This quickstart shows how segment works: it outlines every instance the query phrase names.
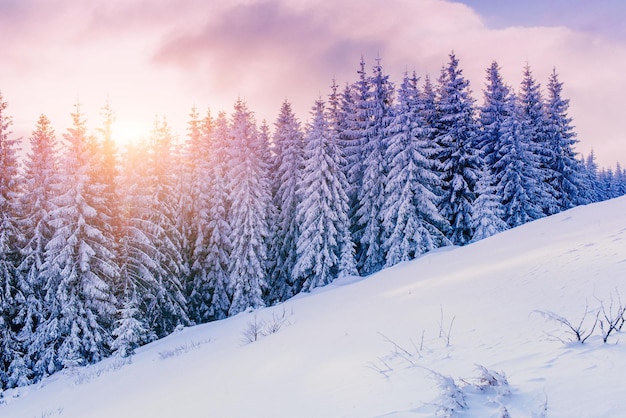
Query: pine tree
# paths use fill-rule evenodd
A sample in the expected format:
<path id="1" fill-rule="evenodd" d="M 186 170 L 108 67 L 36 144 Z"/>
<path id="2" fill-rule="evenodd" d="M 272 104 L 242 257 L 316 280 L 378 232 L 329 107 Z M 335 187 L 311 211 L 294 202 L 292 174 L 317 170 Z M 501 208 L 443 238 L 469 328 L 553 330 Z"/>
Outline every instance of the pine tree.
<path id="1" fill-rule="evenodd" d="M 297 243 L 297 260 L 293 272 L 294 276 L 304 282 L 303 287 L 304 291 L 310 291 L 314 288 L 328 284 L 337 277 L 353 274 L 355 270 L 354 261 L 350 259 L 352 244 L 348 239 L 348 199 L 343 187 L 343 173 L 339 170 L 341 159 L 335 137 L 325 115 L 324 103 L 318 99 L 312 111 L 312 121 L 308 129 L 305 144 L 305 152 L 304 171 L 299 191 L 301 199 L 297 207 L 297 220 L 301 230 Z"/>
<path id="2" fill-rule="evenodd" d="M 115 323 L 115 327 L 112 332 L 114 339 L 112 343 L 111 348 L 115 356 L 122 357 L 129 357 L 135 353 L 135 349 L 145 342 L 145 338 L 147 331 L 141 321 L 138 317 L 139 311 L 137 307 L 138 303 L 134 294 L 130 295 L 124 295 L 124 301 L 120 311 L 119 317 Z"/>
<path id="3" fill-rule="evenodd" d="M 467 244 L 473 236 L 472 223 L 472 211 L 473 203 L 476 198 L 476 184 L 481 163 L 479 155 L 474 146 L 477 134 L 477 125 L 474 118 L 474 103 L 469 86 L 469 82 L 463 77 L 458 60 L 454 54 L 450 54 L 450 60 L 447 67 L 443 69 L 439 80 L 438 117 L 438 136 L 436 140 L 441 147 L 439 155 L 439 160 L 442 165 L 443 194 L 440 206 L 440 211 L 443 217 L 448 220 L 450 227 L 449 238 L 454 244 L 461 245 Z"/>
<path id="4" fill-rule="evenodd" d="M 180 187 L 180 209 L 177 219 L 178 228 L 182 238 L 181 247 L 181 254 L 184 264 L 189 272 L 189 276 L 183 284 L 185 295 L 189 303 L 189 318 L 196 323 L 207 322 L 200 313 L 201 307 L 211 297 L 198 288 L 198 276 L 203 274 L 193 267 L 197 265 L 196 254 L 201 251 L 204 244 L 203 229 L 207 229 L 205 223 L 206 217 L 202 215 L 206 210 L 205 206 L 208 179 L 203 169 L 208 157 L 208 140 L 213 122 L 209 111 L 202 121 L 195 105 L 191 110 L 187 127 L 187 141 L 184 145 Z M 190 300 L 193 293 L 194 301 Z M 205 128 L 207 132 L 203 132 Z"/>
<path id="5" fill-rule="evenodd" d="M 528 190 L 530 199 L 541 204 L 543 216 L 558 212 L 557 192 L 552 185 L 551 180 L 555 174 L 550 167 L 550 162 L 555 156 L 547 143 L 546 126 L 546 118 L 543 100 L 540 89 L 540 85 L 535 80 L 529 65 L 525 65 L 524 71 L 518 99 L 521 118 L 521 133 L 524 137 L 523 141 L 528 145 L 528 149 L 535 157 L 531 160 L 535 165 L 534 169 L 537 181 L 533 190 Z"/>
<path id="6" fill-rule="evenodd" d="M 479 132 L 476 147 L 479 150 L 484 161 L 490 169 L 495 178 L 499 173 L 493 171 L 495 162 L 499 160 L 501 156 L 501 146 L 503 131 L 502 126 L 504 122 L 510 115 L 508 111 L 507 100 L 510 90 L 505 84 L 500 73 L 500 68 L 495 60 L 487 70 L 486 85 L 483 91 L 483 104 L 479 109 Z"/>
<path id="7" fill-rule="evenodd" d="M 587 157 L 581 157 L 580 163 L 583 168 L 583 172 L 581 182 L 581 187 L 579 193 L 579 204 L 587 204 L 600 201 L 601 200 L 600 191 L 600 186 L 598 180 L 598 167 L 593 149 Z"/>
<path id="8" fill-rule="evenodd" d="M 53 237 L 46 246 L 46 255 L 42 273 L 44 279 L 45 307 L 43 322 L 36 330 L 36 341 L 44 345 L 37 366 L 39 374 L 51 373 L 61 368 L 75 366 L 95 362 L 107 355 L 111 341 L 110 333 L 116 302 L 111 285 L 117 280 L 119 272 L 112 249 L 114 245 L 108 217 L 103 207 L 103 185 L 97 182 L 94 177 L 95 157 L 95 141 L 88 136 L 78 103 L 72 117 L 73 123 L 64 136 L 67 146 L 63 164 L 61 190 L 55 199 L 55 207 L 50 214 L 50 224 L 54 229 Z"/>
<path id="9" fill-rule="evenodd" d="M 417 77 L 410 78 L 405 74 L 398 96 L 398 103 L 395 109 L 393 118 L 387 129 L 385 137 L 385 156 L 388 172 L 385 182 L 385 200 L 381 213 L 385 232 L 383 246 L 386 253 L 385 265 L 388 267 L 410 259 L 447 243 L 444 232 L 445 228 L 445 221 L 439 214 L 436 206 L 437 198 L 433 191 L 439 181 L 430 158 L 432 150 L 422 112 L 425 104 L 417 87 Z"/>
<path id="10" fill-rule="evenodd" d="M 538 157 L 533 151 L 534 145 L 525 133 L 524 124 L 524 116 L 521 109 L 517 105 L 516 97 L 511 94 L 508 99 L 508 107 L 510 115 L 503 123 L 503 130 L 501 152 L 500 159 L 494 163 L 495 170 L 498 174 L 497 185 L 504 211 L 503 220 L 512 228 L 543 216 L 541 202 L 533 198 L 539 186 L 537 184 L 541 179 L 541 173 L 537 161 Z"/>
<path id="11" fill-rule="evenodd" d="M 26 157 L 22 197 L 21 198 L 23 211 L 20 217 L 20 227 L 23 232 L 23 239 L 20 245 L 21 262 L 19 266 L 19 274 L 22 279 L 20 291 L 26 300 L 23 309 L 18 315 L 21 327 L 20 340 L 24 342 L 30 359 L 34 361 L 38 356 L 38 352 L 42 349 L 33 338 L 36 329 L 42 321 L 44 296 L 43 291 L 42 272 L 45 259 L 45 248 L 55 232 L 50 224 L 50 214 L 54 208 L 53 201 L 53 196 L 58 187 L 58 170 L 57 141 L 53 130 L 47 117 L 42 114 L 38 120 L 37 125 L 30 138 L 30 146 L 31 150 Z M 42 375 L 34 375 L 35 380 Z"/>
<path id="12" fill-rule="evenodd" d="M 554 68 L 547 87 L 548 96 L 545 108 L 546 118 L 546 144 L 551 150 L 551 157 L 547 162 L 547 167 L 553 175 L 549 180 L 555 192 L 560 210 L 566 210 L 579 204 L 582 172 L 582 168 L 576 156 L 574 149 L 577 140 L 571 124 L 572 120 L 568 115 L 569 101 L 561 97 L 563 86 Z"/>
<path id="13" fill-rule="evenodd" d="M 374 68 L 370 83 L 372 87 L 372 98 L 369 107 L 370 126 L 366 133 L 362 151 L 363 159 L 363 175 L 358 194 L 359 207 L 356 213 L 360 247 L 357 256 L 357 264 L 362 274 L 371 274 L 381 269 L 385 263 L 385 255 L 383 247 L 383 229 L 381 213 L 384 202 L 384 179 L 386 175 L 384 137 L 387 128 L 392 118 L 392 110 L 394 87 L 389 80 L 389 76 L 383 74 L 380 58 Z"/>
<path id="14" fill-rule="evenodd" d="M 303 135 L 301 131 L 300 124 L 292 110 L 289 102 L 285 101 L 282 106 L 277 120 L 275 124 L 275 132 L 273 138 L 275 161 L 272 173 L 274 187 L 275 191 L 273 203 L 276 211 L 275 221 L 272 226 L 272 238 L 270 257 L 272 264 L 270 301 L 283 301 L 296 294 L 301 290 L 302 284 L 294 281 L 293 270 L 297 258 L 296 245 L 299 234 L 299 228 L 296 218 L 296 209 L 299 202 L 297 190 L 302 172 L 303 160 Z"/>
<path id="15" fill-rule="evenodd" d="M 263 148 L 259 143 L 259 135 L 253 116 L 243 101 L 238 100 L 235 105 L 235 111 L 232 116 L 231 129 L 230 165 L 227 170 L 227 177 L 231 179 L 230 211 L 231 237 L 232 246 L 230 271 L 229 272 L 232 303 L 229 309 L 229 315 L 234 315 L 247 309 L 264 306 L 263 293 L 267 287 L 266 278 L 266 238 L 268 234 L 267 216 L 270 197 L 269 185 L 265 177 L 266 171 L 262 157 Z"/>
<path id="16" fill-rule="evenodd" d="M 508 229 L 508 225 L 503 221 L 504 213 L 504 209 L 501 203 L 493 175 L 487 164 L 484 164 L 476 187 L 478 196 L 474 203 L 473 211 L 472 226 L 474 233 L 472 240 L 473 242 L 484 239 Z"/>
<path id="17" fill-rule="evenodd" d="M 182 256 L 183 240 L 179 227 L 179 212 L 180 197 L 177 193 L 180 184 L 179 169 L 171 131 L 166 119 L 155 121 L 148 148 L 147 187 L 150 192 L 149 205 L 141 216 L 149 225 L 152 244 L 156 250 L 154 259 L 160 267 L 153 272 L 157 285 L 154 289 L 155 293 L 149 296 L 153 299 L 149 314 L 150 321 L 147 328 L 159 338 L 169 334 L 178 326 L 188 324 L 187 303 L 183 292 L 182 281 L 188 273 Z"/>
<path id="18" fill-rule="evenodd" d="M 25 353 L 25 348 L 18 337 L 19 329 L 23 325 L 17 315 L 25 309 L 26 301 L 22 292 L 27 285 L 16 267 L 20 261 L 19 244 L 21 236 L 17 219 L 21 211 L 19 199 L 19 185 L 17 151 L 18 140 L 11 137 L 12 118 L 5 112 L 8 106 L 0 93 L 0 248 L 0 389 L 26 385 L 30 382 L 31 373 Z"/>
<path id="19" fill-rule="evenodd" d="M 201 322 L 226 318 L 230 305 L 230 297 L 227 290 L 228 286 L 228 277 L 231 230 L 228 221 L 228 196 L 227 181 L 225 172 L 228 154 L 229 131 L 228 122 L 224 113 L 220 113 L 216 121 L 211 121 L 211 129 L 202 129 L 208 149 L 207 159 L 200 165 L 199 170 L 206 183 L 200 196 L 198 219 L 199 227 L 195 245 L 193 271 L 195 272 L 192 290 L 189 297 L 190 308 L 196 321 Z M 208 124 L 206 118 L 204 125 Z"/>

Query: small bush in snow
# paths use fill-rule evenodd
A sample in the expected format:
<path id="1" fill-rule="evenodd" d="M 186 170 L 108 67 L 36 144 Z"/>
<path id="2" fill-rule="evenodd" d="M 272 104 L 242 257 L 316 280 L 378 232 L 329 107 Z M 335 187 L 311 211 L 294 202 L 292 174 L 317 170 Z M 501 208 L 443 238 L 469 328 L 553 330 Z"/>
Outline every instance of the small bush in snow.
<path id="1" fill-rule="evenodd" d="M 617 302 L 611 293 L 610 304 L 606 306 L 603 301 L 600 301 L 600 308 L 601 314 L 599 318 L 599 324 L 602 335 L 603 342 L 607 344 L 608 337 L 613 333 L 621 330 L 626 320 L 626 308 L 622 303 L 619 292 L 616 292 Z"/>
<path id="2" fill-rule="evenodd" d="M 579 322 L 571 322 L 566 318 L 550 311 L 543 311 L 539 310 L 535 312 L 543 316 L 546 320 L 554 322 L 565 327 L 568 337 L 562 337 L 552 334 L 550 336 L 564 343 L 577 342 L 584 344 L 587 339 L 593 334 L 598 322 L 599 311 L 593 312 L 588 309 L 588 305 L 586 304 L 584 313 Z"/>
<path id="3" fill-rule="evenodd" d="M 441 393 L 439 400 L 436 404 L 437 408 L 436 415 L 437 417 L 448 418 L 454 417 L 457 412 L 468 409 L 468 405 L 466 399 L 464 391 L 458 386 L 453 378 L 449 376 L 445 376 L 438 373 L 433 372 L 437 380 Z"/>
<path id="4" fill-rule="evenodd" d="M 592 336 L 595 330 L 599 329 L 604 343 L 607 343 L 610 335 L 621 331 L 626 321 L 626 307 L 622 302 L 619 292 L 616 291 L 616 297 L 611 294 L 608 306 L 601 300 L 598 299 L 600 305 L 597 309 L 590 310 L 586 303 L 584 313 L 579 322 L 570 322 L 567 318 L 550 311 L 535 311 L 548 320 L 561 325 L 565 328 L 568 335 L 566 337 L 562 337 L 550 334 L 550 336 L 564 343 L 576 342 L 585 343 L 588 338 Z"/>
<path id="5" fill-rule="evenodd" d="M 282 312 L 279 314 L 273 313 L 271 319 L 267 321 L 259 319 L 255 313 L 252 321 L 249 322 L 242 333 L 243 337 L 241 341 L 245 344 L 252 343 L 265 336 L 276 333 L 284 326 L 290 325 L 289 319 L 293 312 L 288 315 L 283 304 Z"/>
<path id="6" fill-rule="evenodd" d="M 477 369 L 479 374 L 474 385 L 478 390 L 485 391 L 488 389 L 493 389 L 498 396 L 510 396 L 510 390 L 508 381 L 504 373 L 490 370 L 481 365 L 477 365 Z"/>
<path id="7" fill-rule="evenodd" d="M 197 348 L 203 345 L 211 342 L 211 338 L 199 341 L 190 341 L 184 344 L 178 346 L 172 349 L 161 351 L 158 354 L 160 359 L 162 360 L 173 357 L 179 356 Z"/>

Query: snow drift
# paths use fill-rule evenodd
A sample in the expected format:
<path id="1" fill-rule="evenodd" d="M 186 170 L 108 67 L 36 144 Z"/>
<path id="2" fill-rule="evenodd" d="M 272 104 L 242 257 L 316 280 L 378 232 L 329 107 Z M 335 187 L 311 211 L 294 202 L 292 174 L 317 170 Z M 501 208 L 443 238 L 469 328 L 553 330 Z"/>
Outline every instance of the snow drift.
<path id="1" fill-rule="evenodd" d="M 618 417 L 626 410 L 622 384 L 626 371 L 626 337 L 615 331 L 604 344 L 599 326 L 592 328 L 596 313 L 620 307 L 620 291 L 626 303 L 626 197 L 565 211 L 462 248 L 444 248 L 365 278 L 342 280 L 308 294 L 302 294 L 278 306 L 243 313 L 228 319 L 185 329 L 141 348 L 129 361 L 111 358 L 92 366 L 63 371 L 33 386 L 3 392 L 0 417 L 382 417 L 479 416 Z M 584 343 L 574 342 L 566 327 L 545 317 L 548 312 L 566 319 L 592 334 Z"/>

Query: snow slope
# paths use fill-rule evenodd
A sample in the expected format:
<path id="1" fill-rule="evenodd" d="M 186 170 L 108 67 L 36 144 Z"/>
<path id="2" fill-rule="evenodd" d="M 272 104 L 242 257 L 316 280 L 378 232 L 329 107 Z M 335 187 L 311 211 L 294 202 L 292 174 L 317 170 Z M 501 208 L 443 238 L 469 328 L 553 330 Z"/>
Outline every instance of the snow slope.
<path id="1" fill-rule="evenodd" d="M 112 358 L 93 366 L 62 372 L 34 386 L 5 392 L 0 417 L 430 417 L 442 412 L 441 406 L 451 401 L 441 393 L 456 389 L 464 396 L 467 407 L 460 416 L 499 417 L 506 411 L 513 417 L 617 417 L 626 414 L 623 379 L 626 374 L 626 339 L 623 334 L 611 335 L 604 345 L 598 328 L 584 344 L 559 342 L 567 338 L 566 329 L 535 311 L 551 311 L 573 322 L 580 321 L 586 309 L 596 309 L 602 300 L 607 310 L 612 295 L 616 308 L 618 291 L 626 297 L 626 197 L 566 211 L 462 248 L 445 248 L 366 278 L 338 281 L 311 294 L 300 295 L 279 306 L 243 313 L 229 319 L 186 329 L 139 349 L 129 365 Z M 253 342 L 245 342 L 244 332 L 254 321 L 278 324 L 284 316 L 282 328 Z M 477 365 L 506 375 L 509 386 L 482 387 L 476 377 L 481 375 Z M 444 375 L 453 378 L 457 385 L 440 387 Z"/>

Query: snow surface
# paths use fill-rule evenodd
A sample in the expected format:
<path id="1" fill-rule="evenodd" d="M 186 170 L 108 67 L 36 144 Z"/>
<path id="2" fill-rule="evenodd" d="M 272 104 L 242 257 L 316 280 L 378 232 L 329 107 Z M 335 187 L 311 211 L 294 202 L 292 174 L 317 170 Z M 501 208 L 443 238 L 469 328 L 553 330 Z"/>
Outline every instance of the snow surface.
<path id="1" fill-rule="evenodd" d="M 547 320 L 536 311 L 551 311 L 577 323 L 588 309 L 608 304 L 620 291 L 626 303 L 626 201 L 626 197 L 578 208 L 522 226 L 466 247 L 445 248 L 363 279 L 349 278 L 292 299 L 278 306 L 247 312 L 225 320 L 188 328 L 139 349 L 129 365 L 118 359 L 108 359 L 98 364 L 59 373 L 34 386 L 5 391 L 0 409 L 2 417 L 431 417 L 448 401 L 441 394 L 456 387 L 468 406 L 459 416 L 498 417 L 506 410 L 513 417 L 617 417 L 626 414 L 623 380 L 626 375 L 626 338 L 619 332 L 604 345 L 598 330 L 583 344 L 558 341 L 568 338 L 565 328 Z M 244 333 L 253 322 L 280 323 L 284 313 L 284 322 L 277 332 L 246 343 Z M 477 383 L 482 371 L 478 366 L 506 375 L 509 387 L 484 387 Z"/>

